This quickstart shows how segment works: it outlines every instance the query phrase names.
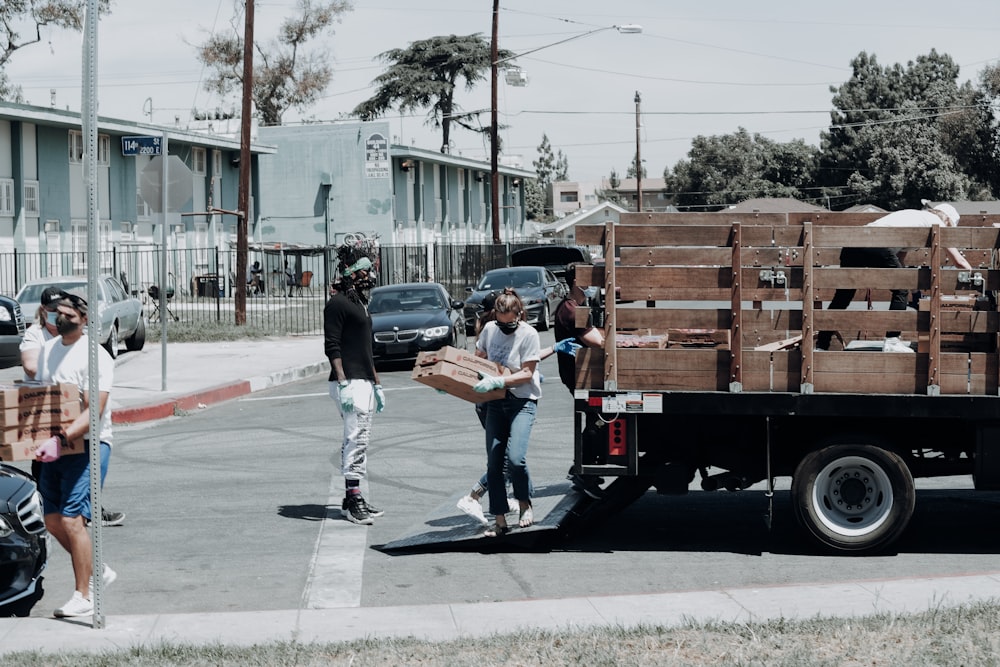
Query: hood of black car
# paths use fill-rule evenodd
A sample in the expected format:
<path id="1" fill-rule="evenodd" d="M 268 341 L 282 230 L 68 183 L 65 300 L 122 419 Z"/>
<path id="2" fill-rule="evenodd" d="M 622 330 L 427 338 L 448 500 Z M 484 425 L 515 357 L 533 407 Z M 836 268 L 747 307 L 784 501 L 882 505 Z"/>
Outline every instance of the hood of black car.
<path id="1" fill-rule="evenodd" d="M 400 330 L 423 329 L 438 326 L 450 326 L 451 322 L 445 311 L 440 310 L 434 311 L 423 311 L 379 313 L 371 313 L 373 332 L 386 331 L 391 331 L 394 327 Z"/>

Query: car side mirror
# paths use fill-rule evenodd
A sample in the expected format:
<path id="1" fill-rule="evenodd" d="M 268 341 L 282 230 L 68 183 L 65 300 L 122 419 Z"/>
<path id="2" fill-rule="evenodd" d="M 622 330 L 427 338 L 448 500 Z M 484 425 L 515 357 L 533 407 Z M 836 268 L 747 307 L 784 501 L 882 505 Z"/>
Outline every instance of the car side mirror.
<path id="1" fill-rule="evenodd" d="M 468 286 L 464 289 L 467 293 L 471 293 L 474 291 L 474 287 L 470 286 Z"/>
<path id="2" fill-rule="evenodd" d="M 453 300 L 451 303 L 451 308 L 455 310 L 463 309 L 464 305 L 465 305 L 463 301 Z"/>

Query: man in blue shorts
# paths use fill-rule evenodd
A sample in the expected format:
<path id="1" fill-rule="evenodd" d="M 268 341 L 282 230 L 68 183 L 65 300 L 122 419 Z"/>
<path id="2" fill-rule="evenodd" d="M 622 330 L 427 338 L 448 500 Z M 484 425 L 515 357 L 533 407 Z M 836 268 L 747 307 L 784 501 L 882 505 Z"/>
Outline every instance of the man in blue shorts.
<path id="1" fill-rule="evenodd" d="M 102 486 L 106 474 L 112 446 L 112 434 L 109 396 L 113 382 L 114 362 L 104 348 L 98 348 L 98 397 L 89 397 L 89 347 L 86 332 L 88 308 L 85 298 L 77 293 L 71 292 L 58 302 L 56 323 L 58 336 L 43 344 L 38 357 L 36 379 L 40 381 L 76 384 L 83 398 L 80 416 L 63 428 L 63 433 L 47 440 L 36 449 L 36 459 L 42 462 L 39 489 L 42 496 L 47 530 L 71 556 L 76 589 L 69 601 L 53 613 L 57 617 L 92 616 L 93 606 L 91 594 L 93 567 L 91 538 L 86 523 L 91 517 L 89 441 L 85 441 L 85 453 L 60 457 L 61 447 L 66 440 L 77 440 L 89 436 L 89 400 L 98 399 L 100 407 L 100 457 Z M 105 585 L 112 584 L 117 574 L 104 563 L 103 580 Z"/>

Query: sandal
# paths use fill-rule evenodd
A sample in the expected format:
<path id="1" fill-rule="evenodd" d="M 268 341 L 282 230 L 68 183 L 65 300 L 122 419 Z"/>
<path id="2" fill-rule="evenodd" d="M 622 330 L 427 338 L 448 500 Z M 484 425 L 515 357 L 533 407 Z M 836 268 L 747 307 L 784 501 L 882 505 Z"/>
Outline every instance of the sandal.
<path id="1" fill-rule="evenodd" d="M 524 528 L 531 526 L 533 523 L 533 514 L 531 504 L 526 509 L 520 510 L 519 517 L 519 527 Z"/>
<path id="2" fill-rule="evenodd" d="M 511 531 L 511 527 L 508 525 L 500 525 L 496 523 L 492 523 L 483 533 L 484 537 L 492 538 L 495 537 L 501 537 L 507 534 Z"/>

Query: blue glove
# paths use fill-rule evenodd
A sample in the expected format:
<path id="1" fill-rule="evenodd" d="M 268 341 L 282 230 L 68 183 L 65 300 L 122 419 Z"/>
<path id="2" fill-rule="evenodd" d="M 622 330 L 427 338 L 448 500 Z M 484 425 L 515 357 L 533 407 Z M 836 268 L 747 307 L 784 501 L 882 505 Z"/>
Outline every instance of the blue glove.
<path id="1" fill-rule="evenodd" d="M 504 379 L 499 376 L 493 376 L 480 374 L 481 380 L 473 387 L 475 392 L 480 393 L 487 393 L 494 390 L 500 389 L 504 387 Z"/>
<path id="2" fill-rule="evenodd" d="M 374 386 L 374 392 L 376 403 L 376 413 L 380 413 L 385 409 L 386 403 L 385 395 L 382 387 L 379 383 Z"/>
<path id="3" fill-rule="evenodd" d="M 553 346 L 553 350 L 558 353 L 566 354 L 575 357 L 578 350 L 583 346 L 575 342 L 575 339 L 571 338 L 567 338 L 557 342 Z"/>
<path id="4" fill-rule="evenodd" d="M 353 412 L 354 410 L 354 398 L 350 389 L 349 382 L 345 381 L 339 383 L 339 389 L 338 393 L 342 411 L 346 413 Z"/>

